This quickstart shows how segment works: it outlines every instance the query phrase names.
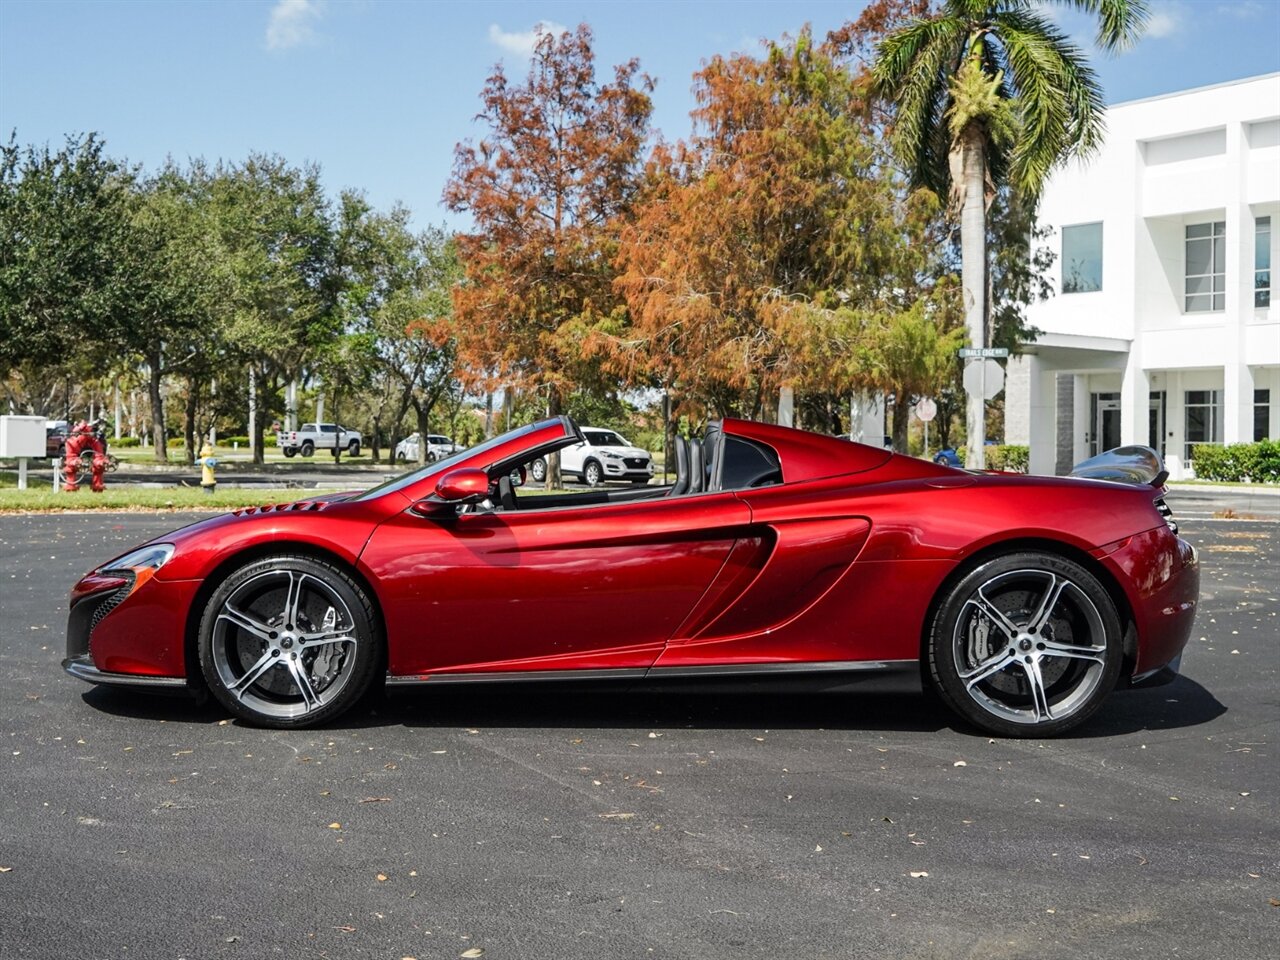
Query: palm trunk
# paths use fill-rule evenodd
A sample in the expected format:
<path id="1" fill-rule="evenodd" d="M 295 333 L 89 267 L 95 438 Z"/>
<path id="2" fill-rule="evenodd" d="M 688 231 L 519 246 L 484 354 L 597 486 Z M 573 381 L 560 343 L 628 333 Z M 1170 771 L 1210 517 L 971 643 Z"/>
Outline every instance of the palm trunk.
<path id="1" fill-rule="evenodd" d="M 965 196 L 961 216 L 962 285 L 966 328 L 970 347 L 985 348 L 985 290 L 986 282 L 985 259 L 985 160 L 982 134 L 976 125 L 971 125 L 962 135 L 962 165 Z M 985 466 L 985 399 L 979 395 L 968 395 L 966 401 L 966 420 L 968 443 L 966 468 L 982 470 Z"/>

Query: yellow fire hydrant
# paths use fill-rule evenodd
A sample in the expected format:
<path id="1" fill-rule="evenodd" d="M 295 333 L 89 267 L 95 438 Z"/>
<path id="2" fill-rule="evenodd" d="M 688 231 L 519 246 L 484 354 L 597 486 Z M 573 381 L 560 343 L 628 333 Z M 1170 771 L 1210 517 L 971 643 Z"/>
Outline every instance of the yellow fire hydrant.
<path id="1" fill-rule="evenodd" d="M 206 494 L 213 494 L 216 490 L 217 483 L 215 473 L 218 461 L 214 454 L 213 446 L 207 440 L 201 448 L 199 461 L 202 471 L 201 487 Z"/>

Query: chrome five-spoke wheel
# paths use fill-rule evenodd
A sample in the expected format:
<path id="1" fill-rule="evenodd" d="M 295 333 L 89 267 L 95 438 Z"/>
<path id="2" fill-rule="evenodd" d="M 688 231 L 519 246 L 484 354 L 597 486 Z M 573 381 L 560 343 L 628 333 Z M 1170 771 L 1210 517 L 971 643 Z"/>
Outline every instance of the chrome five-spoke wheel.
<path id="1" fill-rule="evenodd" d="M 945 701 L 968 720 L 987 731 L 1010 736 L 1038 736 L 1061 732 L 1088 719 L 1115 685 L 1122 657 L 1119 621 L 1113 601 L 1095 577 L 1078 564 L 1054 555 L 1030 553 L 1010 556 L 982 564 L 963 577 L 945 597 L 932 624 L 928 662 L 934 683 Z"/>
<path id="2" fill-rule="evenodd" d="M 306 557 L 267 557 L 242 567 L 227 578 L 209 600 L 200 628 L 200 661 L 204 677 L 215 697 L 235 715 L 259 724 L 280 727 L 308 726 L 334 717 L 348 709 L 367 690 L 378 653 L 372 608 L 363 590 L 341 568 Z"/>

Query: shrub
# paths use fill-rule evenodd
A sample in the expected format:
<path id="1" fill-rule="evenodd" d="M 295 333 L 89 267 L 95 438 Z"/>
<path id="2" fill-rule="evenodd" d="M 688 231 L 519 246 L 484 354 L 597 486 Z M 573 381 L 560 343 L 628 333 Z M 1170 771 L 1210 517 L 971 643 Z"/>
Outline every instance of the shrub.
<path id="1" fill-rule="evenodd" d="M 244 435 L 232 435 L 230 436 L 220 436 L 217 441 L 218 446 L 230 448 L 237 444 L 242 448 L 248 448 L 249 444 L 249 438 Z M 264 447 L 276 447 L 276 435 L 273 433 L 268 433 L 264 435 Z"/>
<path id="2" fill-rule="evenodd" d="M 113 438 L 107 440 L 109 447 L 126 448 L 140 447 L 141 441 L 139 437 L 123 436 L 125 437 Z"/>
<path id="3" fill-rule="evenodd" d="M 1010 472 L 1026 473 L 1029 468 L 1029 447 L 1025 445 L 1006 444 L 989 447 L 986 451 L 986 460 L 987 468 L 991 470 Z"/>
<path id="4" fill-rule="evenodd" d="M 1231 482 L 1251 482 L 1280 483 L 1280 441 L 1265 440 L 1254 443 L 1240 443 L 1223 446 L 1202 444 L 1194 446 L 1192 463 L 1197 479 Z"/>

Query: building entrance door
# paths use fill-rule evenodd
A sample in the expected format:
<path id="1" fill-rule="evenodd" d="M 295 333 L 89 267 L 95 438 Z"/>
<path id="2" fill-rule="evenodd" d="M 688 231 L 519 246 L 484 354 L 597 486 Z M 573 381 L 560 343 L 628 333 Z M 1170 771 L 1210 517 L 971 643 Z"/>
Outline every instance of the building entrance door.
<path id="1" fill-rule="evenodd" d="M 1091 398 L 1094 411 L 1090 451 L 1093 456 L 1120 446 L 1120 401 L 1118 393 L 1094 393 Z"/>

